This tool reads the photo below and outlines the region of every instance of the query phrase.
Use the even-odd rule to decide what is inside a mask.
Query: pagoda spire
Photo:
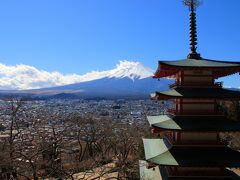
[[[200,60],[201,58],[200,54],[196,52],[197,46],[197,31],[196,18],[196,14],[195,12],[197,7],[201,4],[201,0],[183,0],[183,4],[189,7],[190,13],[189,15],[190,19],[190,52],[187,57],[189,59],[195,59]]]

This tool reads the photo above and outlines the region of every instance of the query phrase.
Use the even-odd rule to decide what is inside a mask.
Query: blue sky
[[[138,61],[151,68],[156,69],[158,59],[168,60],[185,58],[189,52],[188,37],[188,9],[182,5],[181,0],[33,0],[9,0],[0,2],[0,63],[10,65],[25,64],[49,71],[58,71],[62,73],[72,73],[83,74],[92,70],[105,70],[113,68],[120,60],[131,60]],[[212,59],[240,61],[240,48],[239,44],[240,40],[240,23],[239,19],[240,15],[240,1],[236,0],[204,0],[203,5],[197,9],[198,37],[198,50],[203,57]]]

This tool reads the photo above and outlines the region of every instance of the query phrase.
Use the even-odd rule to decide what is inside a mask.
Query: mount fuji
[[[158,90],[164,90],[168,88],[168,85],[174,80],[168,79],[161,79],[160,82],[156,79],[152,78],[154,71],[139,62],[125,61],[120,61],[118,65],[114,69],[106,71],[94,71],[78,77],[78,81],[79,82],[65,85],[46,88],[33,89],[27,90],[17,90],[9,91],[7,92],[36,96],[43,96],[59,98],[76,98],[74,97],[83,98],[124,98],[128,97],[130,98],[149,97],[149,94]],[[7,91],[2,91],[3,93]]]
[[[153,74],[153,70],[149,68],[138,62],[120,61],[116,68],[108,71],[93,72],[83,75],[85,79],[81,82],[67,85],[48,88],[44,88],[36,90],[31,90],[32,93],[37,94],[44,94],[48,95],[51,94],[55,97],[69,97],[69,94],[73,94],[79,97],[84,98],[117,98],[126,97],[131,98],[148,97],[150,93],[154,92],[157,90],[162,90],[167,89],[172,80],[168,79],[161,79],[160,82],[157,80],[152,78]]]

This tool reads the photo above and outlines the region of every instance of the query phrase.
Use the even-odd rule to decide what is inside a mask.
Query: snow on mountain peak
[[[150,70],[152,69],[146,67],[139,62],[128,61],[124,60],[125,61],[120,61],[117,65],[115,69],[109,71],[109,73],[108,77],[122,78],[127,77],[133,80],[137,78],[137,79],[141,79],[149,77],[153,75],[153,70]]]
[[[146,67],[139,62],[136,62],[124,60],[119,62],[114,69],[105,71],[93,71],[84,75],[81,76],[81,82],[94,80],[104,78],[124,78],[126,77],[132,79],[132,80],[137,79],[141,79],[149,77],[153,75],[153,70],[149,68]]]

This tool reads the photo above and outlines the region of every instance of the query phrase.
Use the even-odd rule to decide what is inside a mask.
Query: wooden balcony
[[[215,88],[222,88],[223,86],[223,82],[208,83],[198,82],[187,82],[180,84],[182,83],[179,83],[175,82],[174,84],[170,84],[169,87],[170,89],[178,87],[196,87],[196,88],[198,87],[203,88],[203,87],[210,88],[208,87]]]
[[[215,116],[220,116],[224,115],[224,113],[220,111],[214,111],[210,110],[212,111],[204,110],[184,110],[181,112],[178,111],[174,108],[169,108],[168,110],[167,108],[167,113],[175,115],[206,115],[210,116],[208,115]]]
[[[193,141],[183,141],[174,143],[173,145],[180,146],[202,146],[200,147],[207,146],[225,146],[224,144],[219,141],[220,142],[214,141],[209,141],[205,140],[201,141],[199,140],[195,141],[191,140]]]
[[[184,177],[190,179],[191,177],[194,178],[202,177],[209,178],[216,178],[223,179],[227,177],[230,177],[228,170],[219,168],[220,169],[207,169],[209,170],[204,169],[192,168],[192,170],[188,169],[190,168],[183,169],[185,168],[169,167],[161,167],[162,171],[166,171],[165,172],[164,174],[168,176],[166,177],[175,177],[177,180],[178,178],[180,179]]]
[[[225,142],[221,141],[215,141],[211,140],[213,141],[203,140],[188,140],[190,141],[182,140],[177,140],[179,139],[174,140],[174,138],[170,133],[166,133],[165,135],[164,133],[163,139],[165,139],[166,140],[169,147],[174,146],[202,146],[200,147],[207,146],[225,146],[226,144]]]

